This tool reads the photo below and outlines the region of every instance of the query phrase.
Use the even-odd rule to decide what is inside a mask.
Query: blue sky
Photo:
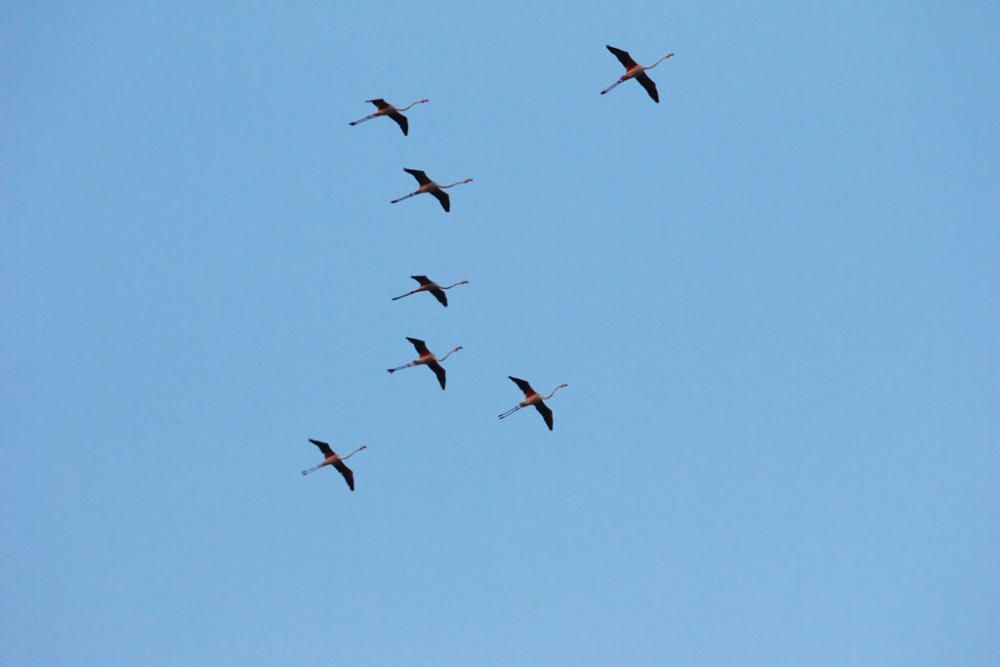
[[[7,665],[514,665],[994,665],[1000,655],[997,228],[999,8],[987,3],[616,4],[434,3],[213,3],[6,4],[0,24],[0,217],[3,221],[0,351],[0,661]],[[627,48],[640,63],[677,53],[654,70],[661,105],[631,82],[598,96],[623,71],[603,45]],[[495,420],[521,397],[506,375],[524,377],[543,390],[569,383],[551,402],[557,426],[550,434],[533,410]],[[333,471],[298,475],[319,460],[307,437],[328,439],[339,452],[369,444],[351,463],[358,480],[352,495]],[[449,361],[445,393],[426,369],[384,373],[414,357],[405,335],[423,338],[437,352],[464,345]],[[410,137],[385,118],[351,128],[372,97],[432,100],[409,111]],[[476,180],[453,191],[449,215],[428,195],[389,205],[415,186],[402,167],[422,168],[438,181]],[[426,295],[389,301],[412,287],[411,273],[472,284],[451,291],[447,311]]]

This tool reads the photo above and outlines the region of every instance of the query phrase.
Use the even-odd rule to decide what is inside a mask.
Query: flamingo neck
[[[560,385],[554,389],[548,396],[545,396],[543,400],[547,400],[556,394],[556,392],[562,388],[563,388],[569,385]]]
[[[367,445],[363,445],[358,448],[350,453],[341,458],[341,460],[345,460],[350,457],[359,452],[367,448]]]
[[[457,346],[442,357],[438,359],[438,362],[441,363],[445,361],[450,355],[462,349],[462,346]]]
[[[405,111],[416,105],[422,103],[427,102],[430,100],[423,99],[422,100],[418,100],[405,107],[397,110],[400,111]]]
[[[468,284],[468,280],[462,280],[445,287],[440,288],[446,290],[459,285]]]
[[[652,65],[645,69],[651,69],[655,67],[663,61],[673,56],[674,54],[672,53],[668,53],[668,54],[664,56],[658,60]]]
[[[446,185],[439,185],[438,187],[441,189],[445,189],[453,187],[458,185],[463,184],[470,182],[471,182],[471,179],[466,179],[461,181]]]

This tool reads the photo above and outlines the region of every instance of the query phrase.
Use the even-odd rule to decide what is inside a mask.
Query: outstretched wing
[[[430,354],[425,342],[421,340],[409,337],[405,338],[414,346],[416,350],[421,356],[425,355]]]
[[[344,464],[343,461],[337,461],[332,465],[343,476],[351,491],[355,489],[353,471]]]
[[[606,47],[620,62],[627,70],[637,66],[637,63],[633,60],[628,52],[606,44]]]
[[[427,276],[423,275],[412,275],[411,278],[417,281],[421,285],[428,285],[433,282]]]
[[[441,365],[436,362],[432,362],[427,364],[427,365],[436,375],[442,390],[444,390],[446,385],[446,374],[445,370]]]
[[[432,295],[443,305],[441,306],[447,307],[448,303],[446,295],[443,290],[435,287],[429,290]]]
[[[397,111],[389,112],[388,116],[399,125],[405,137],[408,135],[408,121],[406,117],[402,114]]]
[[[659,98],[655,82],[644,72],[643,72],[635,76],[635,78],[645,89],[654,102],[659,103]]]
[[[408,168],[404,168],[404,172],[405,171],[413,176],[417,180],[420,185],[425,185],[431,182],[431,181],[424,171],[420,170],[412,169]]]
[[[530,396],[536,393],[527,381],[517,378],[511,376],[507,376],[522,390],[526,397]]]
[[[542,416],[544,420],[550,431],[553,430],[553,413],[543,402],[539,402],[534,405],[538,411]]]
[[[310,438],[309,441],[318,447],[325,457],[329,457],[335,454],[328,443]]]
[[[430,190],[430,193],[436,198],[437,198],[445,212],[450,212],[450,199],[448,194],[442,190],[438,189]]]
[[[390,107],[391,105],[381,98],[375,98],[377,99],[366,100],[366,102],[373,103],[379,110],[384,109]]]

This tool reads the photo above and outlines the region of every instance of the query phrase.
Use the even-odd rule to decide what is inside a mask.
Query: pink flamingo
[[[448,307],[448,302],[447,297],[443,290],[447,290],[460,285],[470,284],[468,280],[462,280],[447,286],[441,286],[424,275],[414,275],[410,277],[420,283],[420,287],[400,296],[394,297],[390,300],[398,300],[413,294],[425,291],[430,292],[444,307]]]
[[[450,212],[450,197],[442,190],[462,184],[473,182],[473,179],[468,178],[461,181],[446,185],[439,185],[428,177],[425,172],[416,169],[404,168],[405,171],[413,176],[421,186],[416,191],[397,199],[390,201],[394,204],[413,196],[423,193],[429,193],[437,198],[445,212]]]
[[[654,68],[661,62],[673,56],[673,53],[669,53],[658,60],[651,66],[642,66],[635,62],[627,51],[606,45],[607,49],[618,58],[627,71],[617,81],[607,88],[601,91],[602,96],[621,83],[633,78],[641,84],[654,102],[659,103],[659,98],[655,83],[645,72]]]
[[[535,391],[527,381],[510,376],[508,376],[524,393],[525,399],[513,408],[499,415],[498,419],[504,419],[522,408],[533,405],[542,416],[550,431],[553,430],[553,414],[550,408],[544,404],[543,400],[548,400],[560,389],[569,386],[566,384],[561,384],[554,389],[548,396],[542,396]]]
[[[313,439],[309,439],[310,442],[317,446],[324,456],[323,462],[306,470],[301,471],[303,476],[307,475],[327,465],[333,466],[344,478],[352,492],[355,488],[353,471],[342,462],[355,454],[368,447],[364,444],[349,454],[342,457],[338,456],[331,448],[329,444],[325,442]]]
[[[353,126],[372,119],[383,116],[387,116],[397,123],[403,132],[404,136],[408,136],[408,119],[400,112],[405,111],[418,104],[430,102],[427,98],[418,100],[406,107],[398,108],[382,99],[378,99],[366,100],[366,102],[372,103],[377,107],[377,111],[359,120],[348,123]]]
[[[387,369],[390,374],[400,370],[418,365],[425,365],[433,371],[437,378],[443,391],[446,384],[446,373],[444,368],[440,364],[444,362],[450,355],[462,349],[462,346],[455,347],[440,359],[430,352],[424,341],[415,338],[407,337],[406,339],[413,345],[420,356],[415,360],[409,363],[399,367]]]

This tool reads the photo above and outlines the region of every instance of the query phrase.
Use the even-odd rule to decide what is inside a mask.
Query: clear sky
[[[5,3],[0,13],[0,306],[0,663],[11,666],[202,665],[488,665],[995,666],[1000,660],[1000,358],[998,352],[999,7],[993,2],[922,3],[342,3]],[[662,100],[655,105],[634,81],[599,95],[623,70],[604,44],[626,48],[642,64],[676,52],[652,72]],[[404,336],[423,338],[439,354],[458,344],[444,393],[426,369],[384,372],[415,357]],[[496,420],[522,397],[507,375],[523,376],[541,390],[569,383],[553,400],[554,433],[530,410]],[[340,453],[368,443],[354,459],[355,493],[329,468],[303,479],[298,472],[320,461],[307,437],[328,439]],[[438,181],[476,180],[453,190],[449,215],[428,195],[389,205],[416,185],[402,167],[422,168]],[[387,119],[347,126],[371,111],[368,98],[432,101],[411,110],[409,138]],[[451,290],[448,310],[425,294],[392,303],[417,274],[472,284]]]

